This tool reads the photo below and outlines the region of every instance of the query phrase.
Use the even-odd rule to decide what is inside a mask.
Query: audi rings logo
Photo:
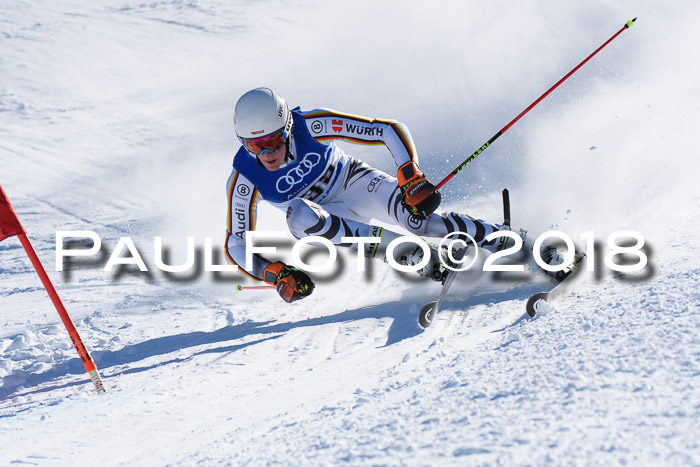
[[[373,178],[369,183],[367,187],[368,192],[370,192],[374,191],[377,187],[377,185],[381,186],[381,181],[386,178],[386,175],[380,175],[378,176]]]
[[[307,153],[297,166],[290,170],[283,176],[278,179],[276,184],[276,188],[279,193],[287,193],[296,185],[302,182],[307,175],[311,173],[313,167],[317,165],[321,160],[321,155],[317,153]]]

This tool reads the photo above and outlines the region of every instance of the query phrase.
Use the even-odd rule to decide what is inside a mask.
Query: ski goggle
[[[247,151],[256,155],[260,155],[266,151],[273,152],[281,147],[285,142],[287,138],[287,135],[283,128],[280,129],[270,134],[257,138],[240,138]]]

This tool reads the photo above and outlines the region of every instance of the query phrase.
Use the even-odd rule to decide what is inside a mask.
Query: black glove
[[[289,303],[296,300],[303,298],[311,294],[315,286],[307,274],[292,266],[288,266],[281,262],[270,263],[264,270],[263,275],[263,281],[275,287],[282,299]]]
[[[412,214],[421,218],[425,218],[434,212],[438,207],[441,201],[441,195],[434,185],[428,181],[415,163],[411,161],[404,164],[399,168],[397,173],[398,183],[401,189],[402,203],[407,210]]]

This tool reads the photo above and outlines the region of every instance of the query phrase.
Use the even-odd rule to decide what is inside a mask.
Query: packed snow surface
[[[338,465],[700,465],[700,191],[697,187],[700,114],[698,3],[619,2],[495,5],[479,2],[349,2],[99,1],[4,1],[0,26],[0,179],[104,379],[106,393],[96,394],[58,316],[16,237],[0,242],[0,465]],[[437,285],[410,279],[378,261],[359,274],[354,254],[340,254],[344,265],[331,273],[312,274],[318,285],[310,298],[287,305],[270,290],[235,291],[236,284],[255,285],[240,274],[197,271],[167,274],[155,267],[154,237],[162,237],[169,264],[185,262],[187,237],[195,237],[200,267],[206,237],[212,237],[215,263],[221,263],[226,220],[225,185],[237,146],[231,112],[238,97],[252,87],[270,86],[301,108],[327,107],[356,114],[400,120],[410,127],[427,177],[437,182],[635,15],[640,19],[444,186],[442,208],[500,222],[500,190],[509,187],[514,223],[534,236],[554,228],[579,241],[585,232],[597,242],[588,270],[562,301],[541,307],[535,320],[523,317],[525,301],[539,284],[496,281],[476,272],[462,273],[431,328],[417,326],[418,310],[440,292]],[[619,230],[643,234],[648,264],[641,272],[620,274],[606,266],[607,238]],[[93,231],[103,244],[99,255],[64,262],[64,272],[56,272],[56,231]],[[150,271],[130,265],[106,272],[102,269],[123,236],[132,240]],[[388,172],[395,170],[387,150],[341,143],[346,151]],[[258,228],[284,229],[284,215],[261,203]],[[290,261],[289,242],[278,245],[278,258]],[[77,238],[72,247],[88,248],[88,240]]]

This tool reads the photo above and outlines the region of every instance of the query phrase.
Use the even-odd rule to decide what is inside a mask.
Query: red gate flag
[[[90,376],[97,392],[105,392],[103,383],[95,364],[83,343],[74,325],[34,249],[25,232],[4,191],[0,185],[0,241],[12,236],[17,236],[41,280],[55,307],[86,370]]]
[[[0,187],[0,241],[1,241],[9,237],[25,233],[14,211],[14,210],[1,186]]]

